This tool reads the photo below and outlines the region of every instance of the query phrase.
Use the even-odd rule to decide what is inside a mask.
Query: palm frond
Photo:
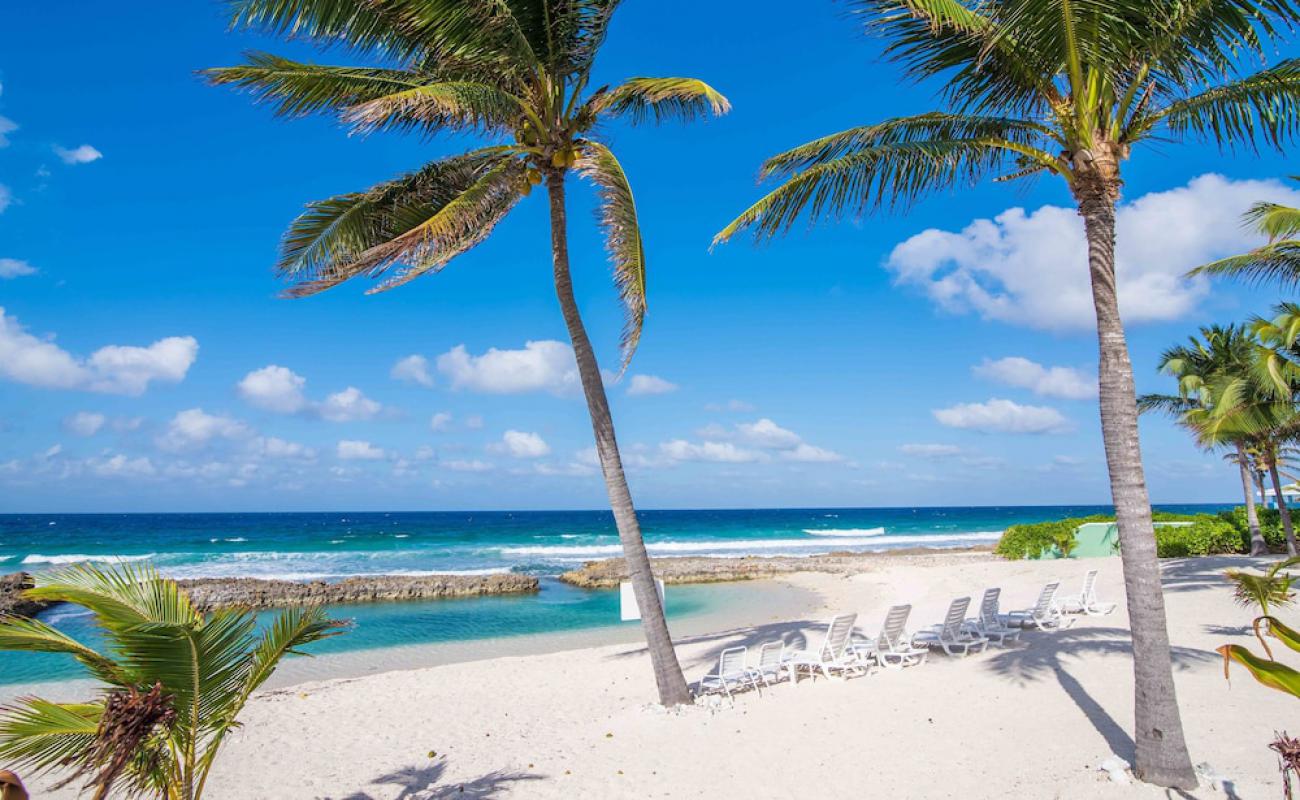
[[[730,103],[725,97],[703,81],[691,78],[668,77],[664,78],[637,77],[611,88],[605,87],[594,92],[588,103],[589,112],[594,116],[629,117],[635,125],[650,120],[658,123],[668,120],[691,121],[708,115],[721,116],[731,109]]]
[[[629,182],[620,164],[608,148],[596,141],[582,140],[577,168],[582,176],[596,184],[599,196],[599,223],[605,235],[606,248],[613,266],[615,281],[625,312],[625,322],[621,344],[623,353],[622,369],[626,370],[639,342],[647,306],[645,254],[634,199]]]
[[[1175,101],[1152,116],[1153,122],[1162,122],[1177,135],[1192,135],[1229,149],[1244,144],[1256,146],[1261,143],[1280,149],[1300,135],[1300,59],[1289,59],[1244,78],[1213,87],[1193,96]]]
[[[1300,285],[1300,241],[1284,240],[1254,249],[1244,254],[1223,258],[1195,268],[1187,273],[1187,277],[1206,276],[1218,276],[1235,278],[1258,284],[1268,282],[1291,286]]]
[[[345,66],[331,66],[299,62],[267,53],[253,52],[246,54],[247,63],[239,66],[208,69],[203,73],[212,85],[228,85],[248,91],[259,102],[272,103],[278,116],[299,117],[324,112],[342,115],[358,105],[415,89],[420,86],[419,75],[406,70]]]
[[[362,0],[230,0],[231,28],[244,28],[292,39],[302,39],[321,46],[337,45],[364,51],[371,51],[397,58],[404,58],[419,50],[423,44],[407,37],[381,3]]]
[[[444,129],[457,130],[475,130],[499,133],[517,128],[525,113],[523,102],[511,94],[486,84],[464,81],[432,83],[409,88],[362,102],[344,111],[341,118],[360,132],[421,129],[432,134]]]
[[[1243,214],[1243,223],[1252,227],[1260,233],[1268,237],[1270,243],[1289,238],[1295,238],[1300,232],[1300,209],[1270,202],[1261,202],[1255,204]]]
[[[103,710],[103,703],[69,704],[55,703],[30,696],[0,708],[0,759],[21,770],[42,773],[74,763],[92,747]]]
[[[0,618],[0,651],[43,652],[69,654],[88,669],[96,678],[109,683],[122,683],[129,681],[111,658],[82,643],[65,633],[43,622],[30,618],[5,616]]]

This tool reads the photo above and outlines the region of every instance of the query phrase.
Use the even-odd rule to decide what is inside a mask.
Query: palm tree
[[[206,615],[198,612],[174,581],[163,579],[150,567],[125,565],[107,570],[81,564],[40,578],[27,595],[35,600],[76,603],[93,613],[105,639],[99,650],[37,620],[17,616],[0,618],[0,650],[70,654],[106,687],[99,699],[83,703],[57,703],[31,697],[0,710],[0,760],[40,772],[66,768],[74,770],[64,784],[84,779],[96,798],[145,795],[176,800],[198,800],[223,741],[252,693],[267,680],[285,655],[338,632],[341,624],[327,618],[321,607],[288,610],[259,634],[255,614],[242,610],[220,610]]]
[[[1300,209],[1274,203],[1260,202],[1251,207],[1243,216],[1243,222],[1268,239],[1267,243],[1246,253],[1221,259],[1196,268],[1189,272],[1189,276],[1208,275],[1238,277],[1254,281],[1274,281],[1293,287],[1300,284]]]
[[[1177,378],[1178,395],[1144,395],[1137,398],[1140,411],[1162,411],[1174,417],[1179,424],[1193,433],[1201,445],[1209,448],[1228,446],[1234,449],[1229,458],[1238,465],[1245,500],[1252,555],[1267,554],[1267,544],[1261,531],[1251,478],[1249,450],[1256,442],[1246,435],[1223,439],[1221,435],[1207,438],[1206,433],[1194,425],[1192,412],[1206,408],[1212,399],[1210,388],[1214,382],[1235,377],[1252,378],[1258,359],[1259,345],[1244,325],[1214,326],[1200,328],[1200,338],[1190,337],[1187,344],[1175,346],[1165,351],[1159,361],[1158,370]]]
[[[590,88],[591,70],[619,0],[236,0],[233,24],[348,49],[369,66],[322,66],[254,52],[244,65],[206,71],[211,82],[245,88],[289,118],[318,113],[333,114],[357,131],[473,132],[494,142],[459,156],[436,159],[412,172],[362,191],[311,202],[285,233],[278,271],[297,282],[290,296],[312,295],[358,276],[385,279],[369,292],[384,291],[440,269],[481,242],[534,185],[545,182],[549,197],[554,284],[572,345],[591,420],[604,480],[639,608],[661,702],[666,705],[689,703],[691,699],[671,641],[620,456],[600,368],[574,298],[567,242],[566,179],[572,170],[596,185],[607,247],[626,314],[622,343],[624,370],[637,347],[646,310],[646,260],[631,188],[618,159],[593,131],[602,120],[685,121],[730,110],[727,100],[707,84],[691,78],[632,78],[619,85]]]
[[[1114,251],[1116,206],[1122,184],[1122,167],[1135,145],[1155,140],[1201,139],[1224,145],[1284,144],[1300,130],[1300,61],[1287,60],[1251,75],[1239,68],[1272,52],[1274,42],[1291,31],[1300,16],[1300,7],[1289,0],[1115,0],[849,0],[869,28],[888,39],[887,52],[912,78],[940,80],[949,110],[887,120],[833,134],[769,158],[760,175],[782,181],[720,232],[714,242],[724,242],[743,229],[752,229],[760,240],[785,233],[805,212],[812,221],[910,204],[926,193],[965,186],[987,176],[1008,179],[1047,174],[1063,179],[1083,218],[1100,348],[1099,371],[1102,432],[1118,521],[1133,638],[1136,693],[1136,774],[1145,781],[1171,787],[1195,786],[1176,699],[1149,499],[1141,460],[1134,381],[1117,300]]]

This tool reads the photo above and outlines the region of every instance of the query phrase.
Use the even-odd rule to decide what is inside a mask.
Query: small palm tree
[[[913,79],[940,81],[947,109],[878,122],[827,136],[767,159],[760,173],[781,183],[728,224],[714,240],[721,243],[747,228],[763,239],[785,233],[804,215],[813,221],[910,204],[927,193],[964,187],[984,178],[1009,179],[1049,174],[1063,181],[1083,218],[1100,348],[1099,373],[1102,433],[1117,516],[1134,644],[1136,773],[1142,780],[1170,787],[1193,787],[1197,780],[1187,753],[1176,699],[1149,499],[1141,461],[1134,380],[1118,304],[1115,265],[1115,217],[1124,163],[1138,145],[1198,138],[1225,146],[1288,143],[1300,130],[1300,60],[1286,60],[1250,75],[1240,69],[1272,55],[1275,44],[1300,22],[1300,4],[1289,0],[918,0],[849,0],[869,29],[887,38],[886,50]]]
[[[142,796],[181,800],[198,800],[223,741],[252,693],[269,678],[283,657],[311,643],[339,633],[341,623],[328,619],[319,606],[284,611],[272,625],[259,633],[255,615],[245,610],[220,610],[206,615],[198,612],[174,581],[161,578],[151,567],[125,565],[109,569],[80,565],[41,577],[27,595],[35,600],[76,603],[92,612],[105,638],[104,646],[97,650],[36,619],[0,617],[0,650],[62,653],[72,656],[106,687],[99,699],[83,703],[57,703],[30,697],[0,711],[0,760],[38,773],[69,768],[73,771],[64,784],[84,779],[94,797]]]
[[[591,87],[591,70],[619,1],[605,0],[235,0],[234,24],[330,46],[344,46],[375,66],[322,66],[255,52],[243,66],[207,70],[211,82],[245,88],[287,117],[331,113],[357,131],[475,132],[491,138],[493,143],[459,156],[435,160],[410,173],[367,189],[310,203],[285,234],[278,271],[297,282],[290,296],[312,295],[358,276],[385,279],[369,291],[383,291],[444,268],[451,260],[482,242],[533,186],[544,182],[549,196],[554,285],[573,348],[595,435],[597,453],[641,616],[661,702],[667,705],[690,703],[690,695],[672,645],[621,460],[601,372],[574,297],[567,241],[566,180],[572,171],[596,185],[608,251],[627,316],[622,342],[624,370],[640,339],[646,307],[646,258],[630,183],[613,152],[594,133],[600,121],[623,119],[636,123],[674,119],[688,121],[729,110],[728,100],[705,83],[691,78],[632,78],[616,86]]]
[[[1282,607],[1294,601],[1294,594],[1290,591],[1295,577],[1285,571],[1299,563],[1300,559],[1292,558],[1272,564],[1261,574],[1235,569],[1226,570],[1225,575],[1234,585],[1234,599],[1244,607],[1259,606],[1261,616],[1269,617],[1271,613],[1271,607]]]
[[[1268,239],[1267,243],[1246,253],[1225,258],[1198,267],[1189,272],[1189,276],[1205,275],[1235,277],[1257,282],[1270,281],[1290,286],[1300,285],[1300,209],[1269,202],[1260,202],[1251,207],[1243,216],[1243,223]]]

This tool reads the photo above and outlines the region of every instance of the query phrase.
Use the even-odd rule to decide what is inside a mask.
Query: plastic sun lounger
[[[990,640],[982,635],[969,630],[966,624],[966,613],[970,604],[970,597],[962,597],[952,601],[945,618],[944,622],[914,635],[912,642],[913,646],[941,647],[947,655],[966,655],[985,648]]]
[[[976,632],[993,641],[1001,647],[1005,647],[1008,640],[1014,641],[1018,639],[1022,630],[1018,628],[1013,628],[1004,623],[999,612],[1000,588],[991,588],[985,590],[982,598],[978,617],[968,622],[968,626]]]
[[[1074,619],[1067,619],[1056,606],[1054,601],[1056,593],[1059,588],[1059,580],[1044,586],[1034,607],[1025,610],[1012,612],[1002,618],[1006,625],[1018,624],[1022,628],[1032,624],[1042,631],[1057,630],[1072,623]]]
[[[818,670],[829,679],[834,671],[844,675],[864,675],[868,672],[867,665],[851,644],[851,636],[857,614],[842,614],[834,617],[829,621],[821,646],[816,650],[793,651],[785,654],[784,661],[796,682],[801,668],[815,679]]]
[[[913,647],[905,629],[911,610],[911,605],[890,606],[880,632],[873,640],[865,640],[853,646],[862,658],[871,660],[879,666],[894,669],[899,669],[924,663],[928,657],[929,649]]]
[[[1063,599],[1058,606],[1063,613],[1073,613],[1094,616],[1106,615],[1113,612],[1117,606],[1115,602],[1105,603],[1099,601],[1096,594],[1096,583],[1099,574],[1099,570],[1088,570],[1085,575],[1081,592],[1077,597]]]
[[[759,653],[756,666],[751,668],[765,685],[769,686],[780,681],[787,668],[785,660],[785,644],[781,641],[774,641],[761,644],[758,653]]]
[[[745,665],[747,648],[743,646],[724,649],[720,655],[717,670],[703,677],[697,682],[695,694],[699,696],[711,692],[722,691],[733,703],[732,686],[742,689],[748,686],[758,690],[758,673]]]

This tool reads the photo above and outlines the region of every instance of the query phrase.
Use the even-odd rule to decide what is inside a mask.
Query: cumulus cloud
[[[801,442],[795,447],[783,450],[779,454],[782,459],[790,461],[816,463],[830,463],[843,461],[844,457],[838,453],[827,449]]]
[[[27,262],[22,260],[10,258],[0,258],[0,279],[11,279],[35,274],[38,271]]]
[[[1034,211],[1014,207],[991,219],[978,219],[960,231],[929,229],[897,245],[885,263],[900,284],[919,286],[939,306],[952,312],[973,312],[987,319],[1051,330],[1088,329],[1095,325],[1081,217],[1071,208],[1044,206]],[[1300,193],[1276,181],[1231,180],[1216,174],[1205,174],[1178,188],[1147,194],[1122,204],[1117,211],[1117,268],[1121,311],[1128,323],[1182,319],[1208,292],[1208,282],[1181,277],[1190,267],[1253,247],[1258,239],[1239,224],[1239,215],[1253,203],[1264,200],[1300,206]]]
[[[132,458],[120,453],[107,457],[87,460],[86,465],[92,473],[100,477],[113,477],[136,478],[153,476],[158,471],[148,457],[141,456]]]
[[[681,439],[677,439],[659,444],[660,451],[663,456],[674,461],[698,461],[732,463],[750,463],[769,459],[766,454],[753,450],[740,447],[730,442],[707,441],[696,443]]]
[[[490,462],[474,459],[470,460],[460,459],[454,459],[440,462],[441,466],[454,471],[463,472],[485,472],[490,470],[494,467]]]
[[[995,398],[983,403],[958,404],[948,408],[933,410],[933,415],[940,424],[949,427],[987,432],[1026,434],[1058,433],[1069,430],[1069,421],[1054,408],[1019,404],[1009,400]]]
[[[101,348],[84,359],[75,357],[51,341],[40,339],[27,332],[15,317],[5,315],[4,309],[0,306],[0,377],[41,388],[71,389],[126,395],[141,395],[152,381],[177,382],[182,380],[198,355],[198,342],[192,337],[170,337],[156,341],[147,347],[109,345]]]
[[[778,425],[770,419],[763,418],[751,423],[740,423],[736,425],[736,429],[745,441],[756,446],[775,449],[785,449],[797,447],[802,441],[799,435]]]
[[[512,430],[507,430],[503,435],[501,443],[494,445],[493,449],[498,452],[503,452],[515,458],[527,459],[538,458],[547,455],[551,452],[550,447],[541,436],[535,433]]]
[[[288,459],[313,460],[318,456],[315,449],[299,443],[273,437],[259,437],[251,443],[250,450],[253,455],[270,459]]]
[[[432,431],[437,432],[443,432],[449,429],[453,416],[447,412],[437,412],[431,416],[429,426]]]
[[[944,458],[958,455],[963,451],[958,446],[947,444],[919,443],[902,444],[898,449],[902,454],[930,458]]]
[[[679,386],[662,378],[651,375],[638,374],[632,376],[626,393],[630,396],[638,396],[657,395],[675,392]]]
[[[670,458],[676,453],[688,456],[677,460],[737,460],[742,461],[767,460],[769,450],[782,460],[799,462],[824,463],[843,461],[844,457],[839,453],[809,444],[797,433],[779,425],[769,418],[761,418],[753,422],[738,423],[731,429],[715,424],[706,426],[697,432],[705,441],[697,446],[683,440],[666,443],[672,447],[661,447],[661,452]],[[756,454],[761,458],[750,458]]]
[[[237,385],[237,392],[244,400],[259,408],[281,414],[311,414],[331,422],[345,422],[371,419],[379,415],[383,409],[381,404],[365,396],[359,388],[351,387],[330,395],[320,402],[309,401],[305,393],[306,379],[286,367],[269,365],[247,374]]]
[[[355,440],[340,440],[337,444],[337,457],[342,460],[364,460],[371,461],[385,459],[388,453],[367,441]]]
[[[102,153],[89,144],[84,144],[75,148],[69,149],[56,145],[51,149],[65,164],[72,165],[91,163],[103,157]]]
[[[86,437],[94,436],[106,423],[106,416],[102,413],[82,411],[72,415],[63,420],[64,429],[76,435]]]
[[[178,412],[169,423],[164,433],[158,438],[157,443],[160,449],[171,452],[177,452],[200,449],[213,440],[222,439],[231,440],[244,439],[252,436],[253,432],[244,422],[225,415],[210,414],[198,407]]]
[[[1038,395],[1068,399],[1090,399],[1097,396],[1098,388],[1096,376],[1074,368],[1057,366],[1047,367],[1023,357],[1008,357],[996,360],[986,359],[971,370],[976,376],[1018,388],[1027,389]]]
[[[390,377],[402,381],[414,383],[426,387],[431,387],[435,384],[433,378],[429,371],[428,360],[423,356],[415,354],[401,359],[395,363],[390,372]]]
[[[0,115],[0,149],[8,147],[11,143],[7,135],[18,129],[19,126],[10,119]]]
[[[471,355],[462,344],[437,357],[437,369],[449,378],[453,389],[465,389],[484,393],[509,394],[539,391],[561,394],[572,392],[580,386],[574,355],[569,345],[555,340],[528,341],[522,350],[501,350],[493,347],[480,356]]]

